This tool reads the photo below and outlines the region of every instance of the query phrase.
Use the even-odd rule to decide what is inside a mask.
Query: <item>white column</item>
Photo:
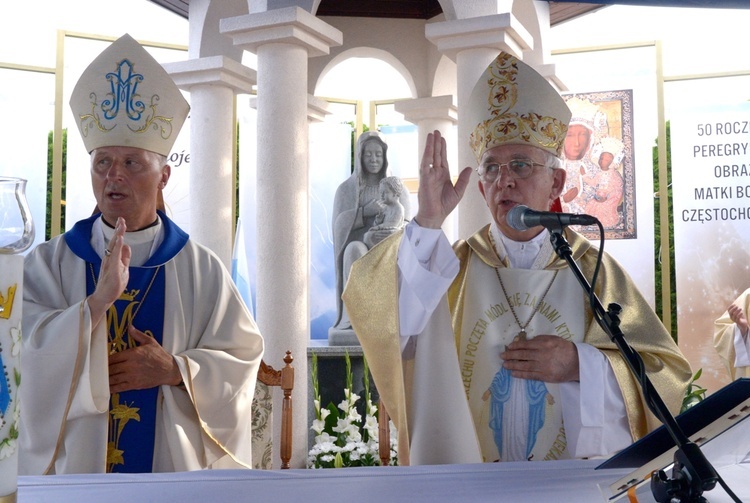
[[[191,111],[190,116],[190,148],[191,152],[190,189],[191,212],[190,221],[190,233],[192,238],[214,251],[220,258],[226,267],[231,270],[233,215],[232,205],[234,185],[232,176],[234,155],[235,120],[234,93],[249,93],[255,81],[255,72],[233,60],[222,56],[214,56],[163,65],[179,87],[190,92]]]
[[[450,95],[439,96],[399,101],[395,103],[395,110],[403,115],[406,120],[418,126],[418,158],[421,162],[421,157],[424,150],[427,135],[435,130],[439,130],[446,139],[449,145],[456,145],[453,127],[458,121],[457,109],[454,97]],[[448,148],[451,176],[455,178],[464,166],[459,164],[457,160],[457,153],[453,147]],[[453,218],[449,217],[443,224],[443,230],[449,238],[457,237]]]
[[[257,115],[258,143],[257,163],[257,320],[266,342],[266,360],[272,364],[278,362],[289,349],[293,352],[295,372],[292,467],[304,467],[307,453],[307,368],[306,350],[309,343],[309,262],[308,105],[308,57],[328,54],[330,47],[342,43],[342,33],[298,6],[280,9],[221,20],[221,33],[231,37],[236,45],[257,55],[258,80]],[[278,445],[281,414],[274,415],[274,445]],[[281,411],[281,397],[275,395],[273,407],[277,411]],[[274,458],[275,467],[280,461]]]
[[[466,124],[465,114],[461,110],[461,104],[467,101],[479,77],[500,51],[505,51],[521,59],[524,51],[530,49],[533,43],[531,34],[509,13],[434,23],[426,25],[426,37],[437,46],[438,50],[456,62],[457,81],[458,131],[458,166],[469,166],[476,167],[477,162],[469,147],[468,138],[476,124]],[[467,190],[458,208],[458,237],[465,239],[477,230],[491,221],[491,216],[477,186],[478,178],[474,171]]]

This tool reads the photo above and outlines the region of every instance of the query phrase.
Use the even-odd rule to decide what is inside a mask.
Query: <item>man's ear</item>
[[[485,193],[484,186],[481,180],[478,180],[478,187],[481,194],[485,200],[486,202],[486,197]]]
[[[171,167],[169,164],[165,164],[162,169],[162,175],[158,188],[163,190],[166,186],[171,175]]]
[[[560,196],[564,188],[567,175],[566,170],[562,169],[553,169],[553,184],[551,190],[550,199],[553,200]]]

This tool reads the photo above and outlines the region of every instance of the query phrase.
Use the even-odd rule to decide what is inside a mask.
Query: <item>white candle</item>
[[[17,488],[18,458],[18,426],[19,412],[18,387],[20,383],[20,363],[23,277],[24,256],[0,254],[0,358],[2,362],[2,374],[0,374],[0,503],[15,501],[15,495]]]

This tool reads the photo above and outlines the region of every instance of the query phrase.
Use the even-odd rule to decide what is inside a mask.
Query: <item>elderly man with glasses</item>
[[[439,228],[456,207],[470,182],[471,168],[464,168],[454,185],[447,165],[446,142],[438,130],[428,135],[421,164],[417,215],[404,231],[384,241],[353,265],[344,295],[346,306],[371,368],[378,391],[398,430],[399,462],[403,465],[561,459],[606,456],[622,449],[660,424],[648,411],[638,385],[615,346],[595,322],[587,299],[570,269],[555,254],[546,229],[540,226],[519,230],[507,224],[507,213],[520,204],[538,211],[549,211],[557,203],[567,176],[559,160],[571,114],[563,99],[537,72],[514,57],[502,52],[483,73],[463,111],[475,127],[468,141],[477,158],[478,188],[491,212],[492,222],[452,248]],[[644,357],[646,372],[674,414],[678,412],[691,372],[687,361],[626,272],[612,257],[604,254],[596,292],[604,304],[617,301],[624,307],[620,323],[630,343]],[[599,253],[581,234],[565,229],[575,259],[590,280]]]

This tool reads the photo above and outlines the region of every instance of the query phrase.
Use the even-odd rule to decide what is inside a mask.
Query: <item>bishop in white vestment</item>
[[[423,464],[565,459],[610,455],[660,425],[649,409],[623,357],[593,318],[587,298],[566,262],[556,256],[547,230],[540,226],[520,230],[510,226],[505,216],[519,204],[538,211],[550,211],[564,189],[566,173],[559,158],[571,114],[564,101],[542,76],[510,54],[501,53],[489,66],[476,85],[464,112],[476,126],[469,141],[478,161],[478,187],[492,215],[492,223],[451,247],[439,227],[458,203],[469,183],[471,168],[464,168],[454,185],[447,165],[446,142],[437,130],[428,136],[420,169],[418,214],[404,231],[390,237],[354,263],[343,298],[354,329],[361,342],[381,398],[398,429],[399,464]],[[621,326],[630,344],[642,355],[647,374],[672,412],[678,413],[691,374],[690,367],[663,325],[620,265],[604,253],[595,291],[605,305],[613,301],[622,304]],[[598,251],[586,239],[568,228],[565,232],[573,256],[587,278],[592,278]]]
[[[98,209],[91,218],[76,223],[71,230],[35,248],[25,259],[23,339],[19,473],[28,475],[117,472],[154,472],[251,467],[251,403],[265,343],[223,264],[213,252],[193,241],[158,208],[172,168],[165,161],[190,107],[162,67],[132,37],[124,35],[97,57],[85,71],[73,92],[70,103],[91,159],[91,178]]]

